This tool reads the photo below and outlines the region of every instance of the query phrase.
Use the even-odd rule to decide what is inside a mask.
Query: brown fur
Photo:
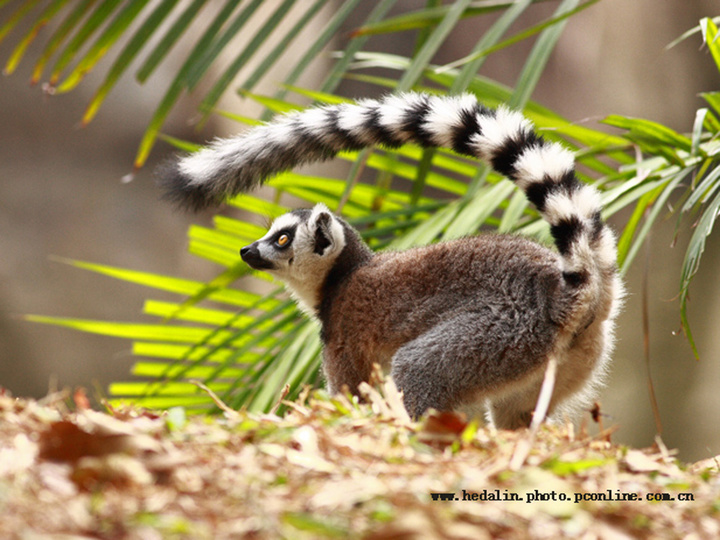
[[[489,301],[496,300],[499,310],[517,312],[517,320],[502,332],[502,337],[492,336],[489,328],[476,327],[476,345],[481,350],[483,340],[501,355],[488,361],[499,364],[487,367],[486,389],[504,379],[519,379],[530,369],[543,363],[550,351],[570,307],[567,301],[544,304],[547,298],[567,298],[556,290],[564,285],[555,253],[523,238],[507,236],[478,236],[401,252],[387,252],[376,255],[343,280],[324,290],[319,316],[322,323],[325,345],[325,372],[331,391],[338,391],[343,383],[356,393],[358,383],[369,380],[373,362],[379,362],[389,371],[391,359],[399,348],[416,339],[455,314],[486,310]],[[522,312],[544,310],[542,318],[529,324]],[[469,396],[457,396],[458,402]]]

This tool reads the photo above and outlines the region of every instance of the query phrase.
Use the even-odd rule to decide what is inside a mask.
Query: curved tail
[[[575,175],[573,154],[557,143],[546,141],[535,132],[530,122],[520,114],[504,108],[490,109],[479,103],[473,95],[443,96],[411,93],[390,96],[377,100],[363,100],[356,103],[316,107],[283,116],[234,138],[217,140],[203,150],[167,164],[159,170],[159,177],[168,197],[184,206],[197,209],[221,202],[227,196],[249,191],[272,176],[301,164],[329,159],[342,150],[357,150],[376,145],[391,147],[412,143],[425,147],[448,147],[459,153],[479,158],[516,183],[549,223],[554,241],[563,259],[563,270],[568,284],[579,286],[600,275],[615,275],[616,250],[614,237],[602,221],[599,194],[594,188],[580,182]]]

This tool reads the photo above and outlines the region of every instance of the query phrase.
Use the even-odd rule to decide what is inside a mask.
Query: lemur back
[[[439,97],[422,94],[407,94],[348,104],[318,107],[286,115],[235,138],[217,141],[207,148],[164,166],[160,176],[170,198],[195,209],[220,202],[224,197],[251,190],[272,175],[306,162],[328,159],[339,152],[379,145],[394,147],[411,142],[426,147],[448,147],[461,154],[477,157],[516,183],[550,225],[557,252],[517,236],[483,235],[397,252],[373,253],[349,224],[320,204],[311,210],[296,210],[278,218],[264,237],[241,250],[242,259],[255,269],[265,270],[284,281],[303,307],[320,320],[324,348],[323,367],[330,393],[346,387],[356,393],[358,384],[369,379],[373,363],[378,363],[391,373],[412,416],[419,416],[429,408],[477,413],[485,407],[498,428],[528,426],[538,394],[545,364],[552,357],[558,362],[558,374],[550,411],[556,419],[573,413],[590,402],[602,378],[612,345],[613,321],[623,292],[616,270],[615,238],[601,218],[599,193],[576,178],[572,153],[538,136],[524,116],[503,108],[492,110],[480,105],[474,96]]]

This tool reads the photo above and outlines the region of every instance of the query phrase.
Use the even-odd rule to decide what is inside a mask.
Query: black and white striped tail
[[[168,197],[184,206],[196,209],[219,203],[226,197],[251,190],[270,177],[304,163],[329,159],[342,150],[356,150],[377,145],[392,147],[413,143],[425,147],[447,147],[459,153],[479,158],[517,184],[550,224],[555,243],[564,260],[564,269],[568,282],[582,284],[591,273],[614,268],[616,255],[614,238],[601,219],[599,194],[595,189],[580,182],[575,175],[573,154],[559,144],[543,140],[521,114],[504,108],[494,110],[483,107],[473,95],[440,96],[412,93],[347,104],[316,107],[283,116],[234,138],[217,140],[203,150],[167,164],[159,170],[159,177]]]

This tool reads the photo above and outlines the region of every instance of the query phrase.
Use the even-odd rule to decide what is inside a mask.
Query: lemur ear
[[[313,252],[320,255],[324,254],[326,249],[334,243],[333,226],[334,218],[325,205],[319,204],[314,207],[312,216],[310,222],[313,231],[314,239],[314,243]]]
[[[313,252],[320,255],[324,254],[326,248],[332,245],[332,234],[330,225],[331,225],[332,216],[326,212],[318,215],[315,225],[314,238],[314,247]]]

